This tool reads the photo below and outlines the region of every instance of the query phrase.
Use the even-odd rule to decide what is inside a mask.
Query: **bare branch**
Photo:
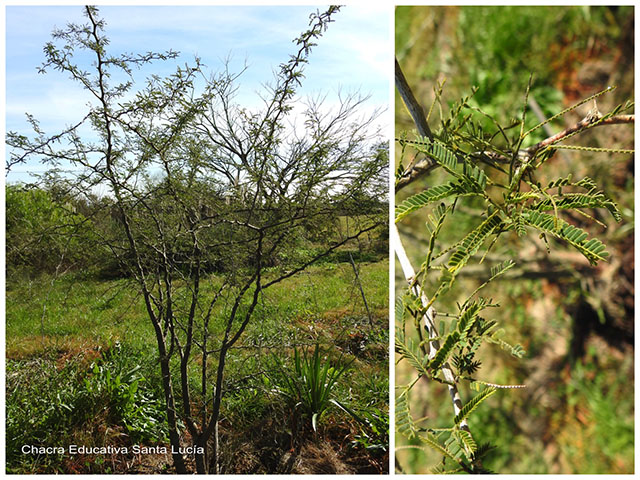
[[[428,298],[423,290],[417,282],[415,278],[415,271],[404,249],[397,227],[394,225],[391,231],[391,240],[397,257],[401,265],[404,276],[413,294],[420,299],[424,308],[428,307],[430,303]],[[431,340],[429,342],[429,359],[434,358],[440,346],[438,340],[439,334],[435,322],[436,313],[433,307],[429,307],[422,317],[424,326],[428,332]],[[441,368],[447,384],[453,405],[454,415],[458,415],[462,407],[462,402],[457,387],[455,377],[447,361]],[[468,426],[466,420],[460,423],[462,429],[468,430]]]

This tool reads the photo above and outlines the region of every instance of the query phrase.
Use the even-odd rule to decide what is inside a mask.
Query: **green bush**
[[[123,353],[121,345],[117,343],[113,348],[109,349],[100,361],[94,363],[89,373],[84,380],[87,398],[88,413],[102,410],[107,412],[110,420],[113,424],[125,426],[132,442],[148,442],[166,439],[167,433],[166,426],[164,420],[164,409],[163,402],[158,398],[157,393],[149,389],[141,364],[131,366],[132,362],[130,356]]]
[[[8,185],[6,189],[6,263],[11,268],[25,266],[29,267],[35,272],[53,272],[61,267],[65,268],[76,266],[87,258],[89,250],[85,247],[91,240],[91,222],[81,214],[77,213],[71,203],[62,203],[55,201],[49,192],[36,188],[28,188],[18,185]]]
[[[78,441],[95,422],[107,422],[106,427],[120,427],[125,430],[131,444],[163,441],[166,437],[166,423],[163,419],[163,403],[160,399],[159,393],[145,377],[144,372],[150,369],[140,354],[117,345],[104,353],[101,358],[88,367],[76,359],[67,360],[60,368],[60,359],[56,359],[54,351],[42,358],[7,361],[6,428],[7,470],[14,473],[38,471],[36,464],[46,463],[48,472],[55,471],[64,458],[60,455],[32,456],[21,455],[22,445],[49,446],[58,446]],[[137,366],[130,368],[127,364],[134,364],[137,356]],[[98,443],[105,439],[94,438]]]
[[[302,350],[301,354],[298,348],[294,348],[293,369],[288,369],[278,357],[274,357],[279,369],[279,374],[275,380],[279,391],[295,409],[311,419],[313,429],[317,432],[317,426],[319,421],[328,408],[337,383],[340,378],[345,372],[351,363],[340,364],[340,361],[336,362],[337,366],[332,366],[332,361],[321,350],[317,342],[311,354],[308,350]]]

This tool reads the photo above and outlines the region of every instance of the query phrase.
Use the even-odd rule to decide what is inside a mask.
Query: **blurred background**
[[[565,219],[603,240],[611,256],[594,268],[576,251],[550,239],[550,254],[539,237],[501,237],[500,248],[491,252],[489,260],[515,259],[518,267],[482,293],[502,306],[491,310],[509,339],[524,346],[527,354],[520,360],[497,348],[483,349],[477,378],[494,383],[527,385],[526,389],[498,391],[470,417],[470,426],[477,443],[489,441],[499,447],[489,456],[485,466],[499,473],[634,473],[634,178],[633,155],[561,150],[546,165],[538,179],[542,182],[572,173],[575,180],[589,175],[619,206],[624,220],[619,224],[601,212],[588,212],[607,228],[577,214]],[[480,88],[469,104],[480,107],[503,125],[520,116],[529,77],[533,73],[528,118],[531,126],[594,93],[614,85],[617,89],[598,98],[598,109],[604,113],[634,97],[634,7],[436,7],[396,7],[396,55],[411,88],[427,111],[434,99],[434,86],[446,80],[442,95],[444,107],[471,93],[472,85]],[[443,385],[420,382],[412,391],[411,406],[414,419],[429,418],[422,426],[447,426],[451,423],[452,407]],[[634,149],[633,124],[596,127],[565,142],[571,145],[627,149]],[[423,262],[426,249],[425,213],[407,216],[399,226],[405,247],[416,269]],[[414,449],[397,451],[398,466],[403,473],[425,473],[441,459],[436,453]],[[536,132],[525,147],[579,122],[594,105],[590,102]],[[415,133],[413,122],[396,92],[396,136],[408,131],[409,140]],[[396,203],[439,181],[441,172],[435,171],[398,192]],[[448,298],[453,303],[481,282],[471,272]],[[396,366],[396,386],[408,383],[416,376],[405,361]],[[397,294],[403,293],[404,278],[396,277]],[[478,222],[471,212],[465,229]],[[408,149],[403,160],[406,166],[414,154]],[[396,447],[408,442],[397,434]],[[460,232],[451,232],[451,239],[459,239]],[[532,103],[541,108],[537,118]],[[462,391],[464,403],[471,393]],[[439,121],[437,110],[430,122]]]

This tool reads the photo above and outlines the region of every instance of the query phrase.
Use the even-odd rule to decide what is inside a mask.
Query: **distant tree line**
[[[50,180],[36,184],[9,183],[6,188],[6,268],[9,273],[18,271],[32,275],[82,271],[89,272],[100,278],[122,278],[132,276],[131,258],[126,254],[126,241],[122,229],[122,218],[113,196],[96,194],[88,190],[79,194],[68,189],[64,181]],[[285,246],[261,260],[270,267],[293,268],[297,259],[296,251],[310,251],[316,243],[320,249],[331,238],[339,239],[341,226],[340,217],[349,217],[354,221],[374,220],[387,213],[388,205],[383,184],[387,180],[384,165],[388,160],[388,144],[383,142],[375,146],[370,155],[379,158],[380,178],[380,191],[368,193],[361,191],[340,194],[328,199],[323,194],[307,201],[306,209],[316,208],[317,214],[309,217],[292,230]],[[266,218],[275,213],[273,208],[265,206],[251,206],[245,203],[251,192],[230,192],[224,185],[210,179],[170,178],[159,176],[154,180],[149,180],[141,196],[145,198],[146,207],[132,197],[132,215],[140,227],[149,222],[144,213],[144,208],[151,209],[168,224],[178,225],[180,213],[172,197],[172,191],[191,196],[194,204],[188,207],[203,218],[215,219],[223,211],[233,210],[238,214],[250,214]],[[207,251],[199,260],[203,271],[211,273],[227,272],[234,268],[252,265],[251,253],[240,248],[229,250],[227,240],[232,235],[233,225],[228,223],[219,223],[204,232]],[[190,246],[180,234],[177,227],[171,254],[173,265],[186,272],[190,267]],[[365,250],[386,255],[388,230],[383,224],[374,242],[364,246]],[[156,261],[152,248],[142,254],[150,264]],[[321,215],[327,208],[334,212],[333,216]]]

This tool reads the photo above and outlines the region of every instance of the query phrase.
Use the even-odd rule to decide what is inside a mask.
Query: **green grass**
[[[155,339],[140,295],[135,284],[128,280],[97,280],[77,275],[63,276],[54,280],[45,274],[39,278],[15,282],[8,278],[6,300],[6,325],[7,351],[9,356],[20,356],[50,344],[63,346],[73,337],[73,343],[93,343],[97,345],[126,338],[128,344],[140,347],[155,345]],[[333,312],[337,315],[362,315],[366,312],[349,263],[331,263],[309,269],[265,291],[261,308],[267,322],[286,324],[298,319],[304,321]],[[370,309],[385,316],[388,300],[388,263],[384,262],[360,264],[361,279]],[[203,287],[204,291],[212,291],[219,282],[213,274]],[[270,326],[263,323],[257,328]]]
[[[47,347],[69,348],[79,345],[99,346],[125,338],[130,345],[141,347],[153,345],[154,338],[140,298],[134,285],[128,280],[100,281],[78,275],[69,275],[54,279],[46,274],[38,278],[14,282],[10,277],[7,282],[6,305],[6,325],[7,353],[9,357],[29,355]]]
[[[49,445],[67,444],[104,445],[120,441],[150,444],[164,441],[163,401],[154,335],[141,298],[131,282],[124,280],[99,280],[76,274],[53,279],[45,275],[38,278],[10,277],[7,283],[7,446],[8,470],[15,473],[40,472],[69,472],[70,458],[51,456],[34,457],[15,454],[22,444]],[[265,291],[249,325],[236,348],[229,353],[223,409],[225,437],[241,437],[243,429],[254,429],[256,420],[268,418],[276,423],[273,428],[287,430],[289,412],[282,397],[272,393],[258,373],[269,367],[266,357],[277,355],[288,364],[290,352],[288,345],[305,344],[315,341],[341,349],[354,365],[335,384],[336,399],[359,407],[388,411],[388,335],[388,261],[358,264],[359,274],[372,317],[370,322],[350,263],[326,263],[312,267]],[[336,408],[321,423],[326,435],[333,423],[352,425],[348,415]],[[203,285],[203,293],[208,296],[221,281],[213,274]],[[200,379],[196,355],[189,382],[198,391]],[[109,473],[108,463],[93,467],[92,473]],[[225,313],[223,304],[216,312],[218,318]],[[222,323],[214,322],[213,332],[222,328]],[[353,435],[363,434],[353,425]],[[77,466],[85,473],[89,467]]]

